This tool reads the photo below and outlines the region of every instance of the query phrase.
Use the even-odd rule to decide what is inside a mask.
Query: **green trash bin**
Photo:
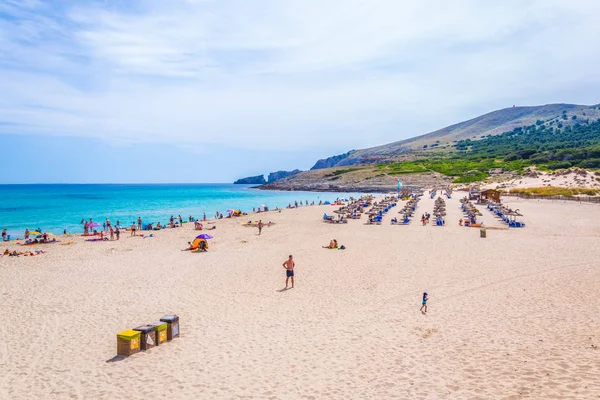
[[[163,343],[167,341],[167,328],[168,324],[165,322],[160,321],[160,322],[153,323],[151,324],[147,324],[152,327],[153,327],[156,333],[156,345],[158,346]]]

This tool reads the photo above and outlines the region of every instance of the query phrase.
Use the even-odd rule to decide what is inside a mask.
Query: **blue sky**
[[[318,158],[415,136],[503,107],[561,102],[589,104],[600,103],[600,50],[597,44],[600,2],[593,0],[509,0],[500,2],[452,1],[401,2],[394,0],[256,0],[86,1],[0,0],[0,133],[5,171],[0,177],[0,183],[59,182],[222,182],[279,169],[309,168]]]

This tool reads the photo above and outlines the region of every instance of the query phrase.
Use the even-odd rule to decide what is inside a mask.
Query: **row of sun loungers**
[[[351,198],[350,202],[346,205],[344,205],[338,209],[334,211],[339,216],[328,215],[325,212],[323,216],[323,221],[329,223],[340,223],[344,224],[348,223],[348,219],[360,219],[363,213],[365,208],[370,206],[372,201],[372,196],[366,196],[358,199]]]
[[[461,204],[461,208],[465,215],[464,226],[471,227],[481,227],[484,223],[477,223],[477,217],[482,215],[480,211],[465,197],[459,201],[463,204]]]
[[[395,219],[391,221],[391,225],[408,225],[411,221],[410,217],[413,216],[419,201],[422,194],[416,194],[410,196],[411,200],[409,200],[405,206],[398,213],[403,215],[402,220],[397,220]]]
[[[383,215],[387,214],[390,210],[392,208],[397,206],[396,197],[386,198],[382,202],[378,203],[374,203],[372,209],[368,211],[369,219],[367,224],[371,225],[375,224],[380,225],[382,221]]]
[[[525,227],[525,223],[521,221],[517,221],[516,219],[518,216],[522,216],[517,209],[513,211],[512,209],[505,207],[499,203],[489,203],[486,207],[510,227],[520,228]]]
[[[435,218],[434,221],[436,226],[444,226],[445,224],[445,220],[444,218],[446,214],[445,201],[442,197],[438,197],[434,203],[434,207],[433,214]]]

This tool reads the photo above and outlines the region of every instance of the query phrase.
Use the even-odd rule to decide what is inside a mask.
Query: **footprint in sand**
[[[425,339],[427,339],[433,336],[433,334],[440,332],[437,329],[433,328],[424,328],[416,327],[415,330],[418,335]]]

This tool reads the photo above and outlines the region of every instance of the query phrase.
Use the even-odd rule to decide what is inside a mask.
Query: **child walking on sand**
[[[426,305],[428,298],[428,293],[424,291],[422,301],[422,306],[420,310],[421,312],[425,314],[427,311],[427,303]]]

